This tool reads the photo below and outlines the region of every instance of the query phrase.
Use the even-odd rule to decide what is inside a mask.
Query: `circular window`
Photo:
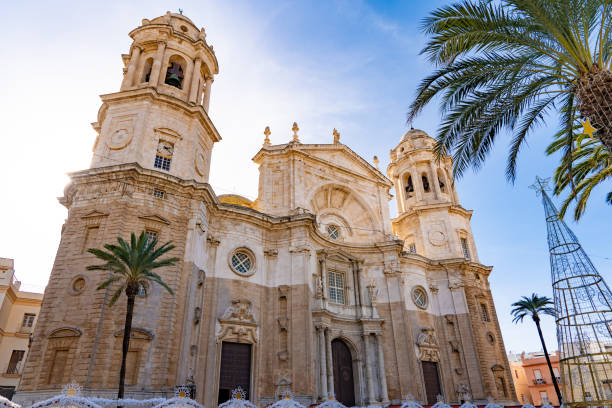
[[[419,286],[420,287],[415,287],[412,292],[412,299],[416,306],[422,309],[426,309],[428,300],[426,291],[421,287]]]
[[[254,257],[251,252],[245,248],[241,248],[236,250],[231,254],[230,259],[230,265],[233,271],[238,274],[242,276],[250,276],[255,272],[255,268]]]
[[[74,295],[77,295],[81,293],[86,285],[86,278],[82,275],[78,275],[73,278],[73,279],[70,286],[70,293]]]
[[[339,228],[335,225],[329,225],[327,228],[327,232],[330,238],[335,240],[339,238]]]
[[[180,28],[183,32],[187,32],[188,30],[188,29],[185,25],[181,25]]]

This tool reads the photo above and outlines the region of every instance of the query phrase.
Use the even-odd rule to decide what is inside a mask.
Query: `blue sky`
[[[370,161],[377,154],[382,170],[387,167],[390,151],[408,128],[404,117],[419,80],[434,69],[419,53],[426,40],[418,29],[421,19],[443,1],[399,1],[395,2],[331,1],[295,2],[257,1],[166,1],[129,2],[109,1],[101,2],[13,2],[2,5],[6,17],[0,26],[2,95],[0,99],[4,171],[0,186],[5,196],[0,201],[0,256],[15,258],[18,276],[28,288],[42,290],[52,266],[66,210],[56,201],[68,180],[64,173],[89,167],[95,134],[89,124],[96,120],[100,94],[117,91],[121,80],[121,53],[127,53],[130,43],[127,33],[145,19],[180,9],[198,25],[205,27],[221,66],[213,86],[210,115],[224,139],[214,147],[210,182],[218,193],[236,192],[252,198],[257,194],[258,169],[250,160],[262,144],[264,126],[271,126],[273,144],[289,141],[292,121],[298,121],[302,142],[331,143],[333,127],[341,132],[341,141]],[[519,160],[519,174],[514,186],[504,179],[505,153],[509,137],[501,137],[485,166],[477,173],[469,172],[457,183],[462,206],[474,210],[472,226],[481,262],[494,267],[490,280],[507,351],[535,350],[540,348],[533,324],[513,325],[509,318],[510,303],[531,292],[552,296],[543,208],[532,190],[527,189],[537,175],[551,176],[557,159],[545,157],[544,150],[558,121],[552,116],[547,125],[533,133]],[[603,202],[611,184],[594,192],[587,214],[579,224],[569,222],[601,273],[611,280],[612,256],[610,252],[611,208]],[[434,136],[441,117],[436,106],[429,106],[413,124]],[[556,348],[552,321],[544,323],[549,348]]]

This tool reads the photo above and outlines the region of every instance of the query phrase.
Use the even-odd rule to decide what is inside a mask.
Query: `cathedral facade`
[[[177,246],[170,254],[182,261],[159,272],[174,294],[152,284],[136,300],[126,377],[127,395],[136,398],[172,395],[175,386],[189,385],[198,401],[210,408],[227,399],[234,388],[242,386],[252,401],[263,406],[288,389],[306,405],[326,399],[331,392],[347,406],[386,405],[412,394],[422,402],[433,403],[438,393],[454,404],[470,393],[474,399],[514,400],[514,389],[488,280],[492,267],[480,264],[470,225],[471,211],[460,206],[451,171],[451,158],[436,161],[432,149],[434,140],[421,130],[410,129],[392,150],[387,175],[343,144],[335,130],[328,143],[302,144],[295,123],[292,139],[283,144],[271,145],[267,129],[262,147],[253,158],[260,171],[258,198],[254,202],[237,195],[217,195],[208,183],[213,145],[222,139],[207,113],[218,62],[204,32],[182,15],[169,13],[143,23],[129,34],[134,42],[124,58],[124,78],[119,92],[105,95],[94,126],[97,134],[90,169],[73,173],[60,201],[69,211],[16,399],[24,404],[56,394],[70,381],[78,382],[89,395],[113,397],[117,388],[125,312],[125,296],[113,307],[107,306],[114,288],[95,290],[107,277],[105,272],[85,270],[88,265],[99,263],[87,250],[142,231],[162,242],[171,241]],[[389,218],[390,190],[394,190],[399,216]]]

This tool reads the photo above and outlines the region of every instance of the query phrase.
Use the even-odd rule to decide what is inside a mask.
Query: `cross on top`
[[[533,184],[529,186],[529,188],[535,190],[537,194],[540,194],[545,191],[550,191],[550,188],[548,184],[550,180],[550,178],[541,178],[538,176],[536,176],[536,180]]]

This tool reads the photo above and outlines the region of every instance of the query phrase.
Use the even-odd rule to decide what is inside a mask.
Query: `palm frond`
[[[91,265],[86,268],[93,271],[98,270],[113,272],[113,276],[106,278],[96,289],[105,289],[117,282],[121,282],[120,288],[115,290],[109,305],[113,305],[123,292],[145,281],[151,281],[165,288],[170,294],[174,294],[173,290],[165,283],[160,275],[151,271],[156,269],[173,266],[181,260],[176,257],[162,259],[160,258],[176,247],[169,241],[157,248],[157,240],[148,241],[144,231],[137,238],[135,233],[131,233],[129,242],[120,237],[116,238],[118,245],[104,244],[104,250],[92,248],[87,251],[106,263],[99,265]],[[133,289],[129,290],[128,296],[133,296]]]

